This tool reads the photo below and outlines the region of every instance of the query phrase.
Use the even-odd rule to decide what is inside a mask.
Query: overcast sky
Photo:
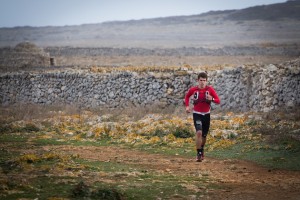
[[[286,2],[286,0],[0,0],[0,27],[31,26],[55,26],[76,25],[94,23],[99,23],[107,21],[122,20],[141,19],[161,17],[199,14],[213,10],[219,10],[240,9],[258,5],[266,5],[276,3]]]

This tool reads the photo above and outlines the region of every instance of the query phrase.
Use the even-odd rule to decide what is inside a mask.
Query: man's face
[[[199,87],[201,88],[205,88],[207,83],[207,79],[203,78],[199,78],[198,81]]]

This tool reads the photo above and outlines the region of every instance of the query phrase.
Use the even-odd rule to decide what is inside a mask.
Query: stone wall
[[[211,72],[212,82],[219,94],[222,101],[221,107],[228,109],[237,109],[241,111],[246,111],[250,110],[267,112],[281,108],[293,108],[300,105],[300,59],[297,60],[278,65],[274,65],[272,64],[255,68],[251,67],[241,67],[229,70]]]
[[[2,105],[18,103],[26,103],[49,104],[59,103],[68,104],[78,104],[88,107],[96,107],[100,106],[109,107],[123,107],[131,105],[142,105],[158,104],[163,106],[172,105],[181,105],[185,94],[188,88],[196,84],[197,72],[193,71],[182,71],[164,72],[148,72],[142,73],[132,72],[96,73],[89,71],[44,72],[40,73],[31,73],[27,72],[19,73],[9,73],[0,75],[0,101]],[[290,107],[288,108],[299,107],[300,103],[300,59],[278,65],[254,66],[249,67],[243,66],[236,68],[213,71],[209,71],[209,84],[212,84],[219,95],[221,99],[221,104],[212,107],[216,109],[242,111],[263,111],[267,112],[279,108]]]
[[[81,56],[146,56],[235,56],[241,56],[246,55],[250,56],[261,55],[281,55],[296,56],[300,55],[300,48],[299,44],[293,44],[281,46],[280,45],[274,46],[270,45],[262,46],[257,46],[253,45],[247,46],[227,46],[216,48],[193,47],[171,48],[156,48],[152,49],[142,48],[117,48],[107,47],[91,48],[69,47],[48,47],[44,49],[46,53],[47,52],[52,56],[56,57],[61,56],[67,57],[72,56],[76,57]]]

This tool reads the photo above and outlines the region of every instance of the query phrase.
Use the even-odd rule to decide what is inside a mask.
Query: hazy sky
[[[162,17],[170,16],[187,15],[199,14],[213,10],[219,10],[240,9],[258,5],[264,5],[276,3],[286,2],[286,0],[0,0],[0,27],[31,26],[53,26],[76,25],[92,23],[100,23],[106,21],[140,19]]]

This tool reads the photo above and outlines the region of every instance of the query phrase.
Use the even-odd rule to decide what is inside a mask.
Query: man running
[[[185,100],[186,112],[189,113],[192,111],[189,105],[190,98],[192,95],[193,105],[194,103],[193,112],[193,118],[194,124],[196,131],[196,139],[195,137],[197,153],[196,161],[201,162],[204,158],[204,146],[206,142],[206,137],[208,133],[210,125],[210,114],[211,102],[216,104],[220,104],[220,100],[216,92],[212,86],[207,86],[207,79],[208,77],[206,72],[201,72],[198,76],[198,86],[191,87],[188,91],[185,96]]]

